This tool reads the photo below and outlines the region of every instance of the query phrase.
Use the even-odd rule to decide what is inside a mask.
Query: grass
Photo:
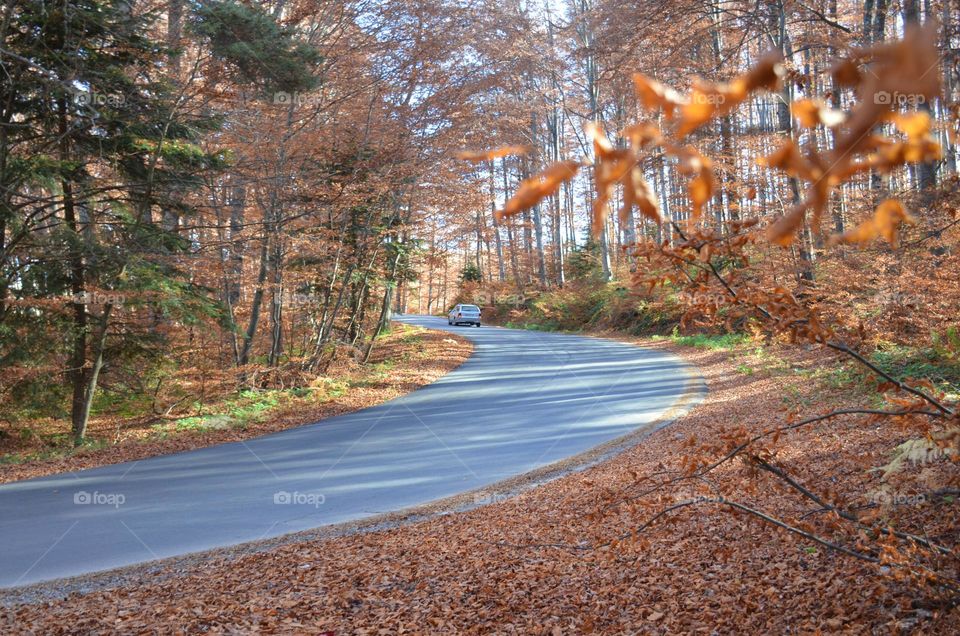
[[[782,386],[781,401],[785,407],[789,409],[802,408],[806,408],[812,405],[812,399],[804,394],[804,393],[796,384],[786,384]]]
[[[871,356],[871,361],[886,373],[899,380],[910,379],[928,379],[939,389],[951,394],[960,393],[960,359],[935,347],[919,348],[886,344],[879,347]]]
[[[818,382],[831,389],[842,389],[847,388],[862,379],[856,372],[852,364],[848,363],[841,363],[835,366],[825,367],[820,366],[810,369],[793,368],[793,374],[811,380]]]
[[[524,322],[520,323],[509,321],[504,326],[507,328],[516,329],[520,329],[532,331],[547,332],[552,332],[559,331],[560,329],[559,325],[551,320],[544,323]]]
[[[729,351],[751,341],[751,335],[741,333],[730,333],[717,335],[705,334],[680,335],[675,328],[670,336],[653,336],[652,340],[666,340],[678,345],[718,351]]]
[[[352,388],[357,387],[374,387],[382,383],[388,378],[389,374],[396,366],[397,360],[390,359],[371,365],[369,371],[364,378],[349,381],[348,386]]]
[[[738,373],[749,376],[761,371],[776,375],[797,376],[832,390],[847,390],[859,385],[872,387],[873,374],[855,363],[844,361],[838,364],[811,368],[795,368],[760,343],[749,353],[741,348],[754,340],[749,334],[741,333],[680,335],[675,325],[670,335],[652,335],[651,339],[688,347],[741,354],[750,357],[735,367]],[[921,348],[881,343],[871,355],[871,360],[885,372],[898,379],[928,379],[951,400],[960,395],[960,334],[952,327],[941,334],[934,334],[930,346]],[[528,307],[528,320],[507,322],[505,327],[546,332],[565,330],[577,332],[592,325],[612,321],[603,319],[616,313],[626,301],[621,288],[610,283],[580,297],[558,292],[542,295]],[[668,324],[669,316],[662,307],[656,310],[642,302],[635,304],[631,319],[624,324],[614,319],[615,326],[628,333],[640,335]],[[574,316],[583,316],[578,328],[570,319]],[[796,402],[795,396],[787,395],[785,401]],[[871,393],[871,401],[878,399]]]
[[[71,435],[65,434],[52,437],[47,440],[51,447],[35,451],[23,453],[12,453],[0,455],[0,465],[15,465],[29,462],[63,458],[82,451],[95,450],[107,447],[109,444],[104,440],[89,438],[79,446],[74,447]]]
[[[320,403],[341,397],[353,386],[361,385],[361,382],[341,382],[331,378],[322,377],[317,379],[311,386],[280,390],[246,390],[217,404],[214,410],[205,414],[181,418],[174,421],[153,425],[154,438],[163,438],[174,432],[201,432],[231,428],[243,429],[253,423],[260,422],[281,409]],[[196,404],[195,409],[199,411],[203,409],[203,405]],[[374,365],[373,373],[378,373],[377,367],[385,364]],[[395,363],[390,360],[390,369]]]
[[[586,278],[574,280],[562,289],[557,289],[525,297],[522,303],[505,299],[490,309],[489,320],[511,328],[550,332],[560,331],[577,332],[596,330],[617,330],[639,336],[668,331],[679,321],[678,305],[674,300],[663,303],[652,303],[631,293],[629,288],[621,281],[603,282],[599,280]]]

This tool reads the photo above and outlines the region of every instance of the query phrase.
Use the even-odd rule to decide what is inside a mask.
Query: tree
[[[476,264],[468,263],[461,272],[460,277],[460,283],[471,282],[483,282],[482,274]]]
[[[194,143],[198,132],[209,128],[209,121],[180,112],[176,89],[157,71],[167,59],[164,48],[149,36],[153,15],[135,15],[126,2],[89,0],[52,5],[35,2],[11,3],[8,8],[18,17],[3,35],[5,69],[17,82],[4,87],[5,121],[19,123],[7,130],[0,151],[5,199],[2,212],[4,219],[3,287],[25,302],[2,312],[6,328],[15,332],[39,312],[51,312],[52,323],[61,322],[50,302],[67,295],[71,318],[62,344],[69,352],[66,373],[72,387],[70,414],[74,443],[81,444],[107,353],[123,343],[110,344],[111,321],[126,303],[132,307],[146,302],[146,294],[173,293],[156,304],[166,310],[190,295],[190,286],[165,255],[188,247],[176,233],[154,224],[155,210],[180,205],[173,193],[198,184],[194,174],[222,163],[220,157],[204,153]],[[9,361],[45,356],[27,342],[13,345],[3,358]]]

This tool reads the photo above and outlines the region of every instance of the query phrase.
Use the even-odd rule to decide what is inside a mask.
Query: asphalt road
[[[409,316],[401,320],[432,328],[453,330],[475,341],[475,354],[459,368],[427,387],[376,407],[251,440],[0,486],[0,587],[12,587],[252,541],[394,511],[486,486],[580,453],[625,434],[658,418],[683,394],[690,370],[679,360],[667,354],[600,339],[488,327],[448,327],[444,319]]]

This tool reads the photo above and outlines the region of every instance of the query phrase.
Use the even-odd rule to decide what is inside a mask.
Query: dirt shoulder
[[[464,362],[473,352],[472,343],[460,336],[397,323],[379,340],[368,365],[361,365],[351,355],[344,356],[325,376],[316,378],[311,389],[298,394],[288,391],[265,392],[238,398],[227,404],[209,404],[207,417],[141,424],[126,423],[119,428],[112,424],[92,425],[90,433],[94,445],[69,452],[48,452],[35,444],[28,448],[9,442],[0,448],[0,483],[9,482],[135,460],[253,438],[369,407],[403,395],[435,381]]]
[[[273,633],[332,631],[338,634],[409,633],[805,633],[819,630],[852,633],[923,631],[948,634],[960,629],[957,609],[938,609],[914,586],[879,578],[875,566],[833,553],[769,525],[707,505],[679,509],[632,538],[623,537],[662,508],[701,492],[694,486],[638,498],[637,478],[679,469],[699,445],[765,429],[786,411],[809,415],[864,398],[834,373],[835,361],[829,356],[793,349],[759,351],[747,343],[724,351],[645,342],[650,346],[671,348],[699,367],[711,392],[692,411],[609,460],[506,499],[489,492],[490,505],[395,527],[288,544],[246,555],[217,556],[175,569],[160,567],[119,589],[73,594],[68,599],[0,609],[0,631],[52,633],[166,631],[256,632]],[[880,478],[863,467],[887,464],[889,451],[909,433],[852,416],[787,432],[777,446],[778,461],[812,489],[832,491],[834,497],[867,502]],[[806,502],[741,464],[730,464],[713,477],[715,492],[778,515],[805,514],[812,528],[829,534],[829,520]],[[896,523],[955,547],[958,505],[941,500],[916,509]]]

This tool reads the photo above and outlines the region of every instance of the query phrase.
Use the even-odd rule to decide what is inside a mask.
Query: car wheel
[[[476,322],[476,326],[477,328],[481,327],[481,323],[479,321],[477,324]]]

